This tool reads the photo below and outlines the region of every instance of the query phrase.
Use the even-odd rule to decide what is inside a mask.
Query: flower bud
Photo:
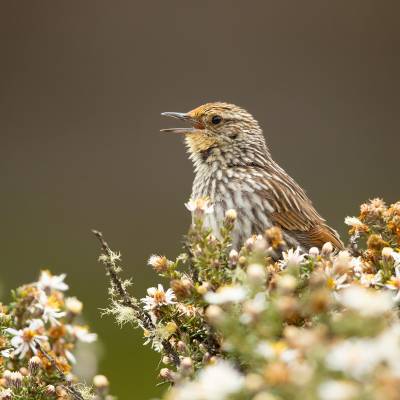
[[[208,306],[205,313],[206,317],[211,323],[216,324],[220,323],[223,319],[224,315],[224,313],[220,306],[215,305],[212,305]]]
[[[37,375],[37,374],[39,370],[42,366],[42,362],[40,358],[38,356],[34,356],[29,360],[28,365],[29,373],[33,376]]]
[[[168,356],[163,356],[162,359],[162,363],[166,365],[170,364],[172,363],[172,359]]]
[[[382,257],[384,261],[389,262],[389,261],[393,260],[393,249],[390,247],[384,247],[382,250]]]
[[[328,258],[330,256],[333,251],[333,246],[331,242],[326,242],[323,246],[321,250],[321,256],[325,258]]]
[[[9,386],[12,387],[13,387],[18,390],[19,389],[22,387],[23,376],[20,372],[16,371],[18,372],[11,372],[9,376]]]
[[[45,387],[45,394],[48,396],[54,396],[56,392],[56,390],[54,386],[50,384]]]
[[[280,277],[277,282],[277,285],[280,290],[286,293],[291,292],[295,290],[297,286],[297,281],[295,277],[293,275],[285,274]]]
[[[177,344],[177,348],[178,352],[183,353],[185,353],[187,351],[187,347],[185,343],[182,341],[178,341]]]
[[[177,377],[176,373],[175,373],[171,370],[167,368],[162,368],[159,374],[161,378],[168,381],[173,382],[175,381]]]
[[[13,398],[13,394],[11,390],[12,389],[7,389],[3,390],[0,390],[0,400],[11,400]]]
[[[260,264],[253,263],[255,264],[251,264],[247,267],[246,274],[247,272],[247,277],[251,284],[262,285],[265,281],[266,275],[264,267]]]
[[[264,384],[264,382],[263,378],[259,375],[255,373],[250,373],[246,376],[245,381],[245,385],[247,389],[251,392],[256,392],[262,388]]]
[[[28,376],[29,374],[29,370],[25,367],[21,367],[19,370],[20,373],[24,376]]]
[[[203,356],[202,363],[205,364],[209,363],[209,362],[211,358],[211,356],[209,352],[206,352]]]
[[[75,297],[68,297],[65,301],[65,306],[68,312],[69,312],[74,315],[78,315],[81,314],[83,307],[83,303],[80,301]]]
[[[6,370],[4,371],[2,376],[5,381],[7,386],[10,386],[10,381],[12,372],[10,370]]]
[[[319,249],[316,247],[311,247],[309,250],[309,254],[313,259],[314,257],[314,259],[318,257],[319,253]]]
[[[227,221],[232,223],[233,222],[237,219],[237,214],[236,210],[232,209],[226,210],[225,217]]]
[[[239,256],[238,252],[234,249],[232,249],[229,254],[229,260],[230,264],[234,266],[235,265],[237,264]]]
[[[188,375],[192,373],[193,371],[193,362],[191,358],[189,357],[184,357],[181,361],[180,367],[182,372],[184,375]]]
[[[105,394],[107,393],[109,386],[109,382],[106,376],[102,375],[95,375],[93,379],[93,384],[96,389],[98,393]]]

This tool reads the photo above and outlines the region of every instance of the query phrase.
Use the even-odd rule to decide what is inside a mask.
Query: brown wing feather
[[[324,220],[315,209],[311,201],[299,185],[278,166],[272,175],[272,179],[266,179],[267,183],[271,190],[265,191],[264,195],[267,197],[275,211],[270,216],[273,222],[297,238],[300,244],[308,248],[315,246],[320,247],[325,243],[329,241],[338,249],[343,249],[344,247],[336,231],[329,227]]]

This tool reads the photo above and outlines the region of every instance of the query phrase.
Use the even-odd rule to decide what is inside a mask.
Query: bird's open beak
[[[188,122],[192,125],[192,127],[174,128],[161,129],[161,132],[168,133],[176,133],[185,134],[192,133],[198,130],[199,129],[198,124],[198,122],[187,113],[173,112],[164,112],[160,115],[173,118]]]

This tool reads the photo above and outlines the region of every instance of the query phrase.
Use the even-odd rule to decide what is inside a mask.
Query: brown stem
[[[116,289],[122,305],[130,308],[135,311],[136,316],[141,322],[144,328],[151,332],[154,331],[155,327],[149,314],[134,302],[129,294],[124,287],[123,283],[115,268],[116,267],[114,263],[109,261],[112,254],[110,247],[104,239],[102,233],[96,230],[92,230],[93,234],[97,237],[100,242],[103,251],[107,258],[104,262],[107,273],[109,274],[112,286]],[[164,350],[172,359],[176,366],[180,366],[180,361],[179,356],[168,340],[163,340],[162,343]]]

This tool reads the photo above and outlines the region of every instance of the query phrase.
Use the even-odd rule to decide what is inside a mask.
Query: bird
[[[313,247],[320,248],[329,241],[336,249],[341,250],[344,246],[337,232],[329,226],[316,210],[303,189],[278,163],[273,160],[258,121],[246,110],[236,105],[223,102],[209,102],[188,112],[164,112],[160,115],[184,121],[189,126],[177,128],[161,129],[165,133],[183,134],[188,152],[194,167],[194,177],[191,199],[208,199],[213,206],[211,212],[204,216],[204,224],[217,238],[227,210],[234,209],[237,215],[232,235],[232,247],[239,248],[250,236],[264,233],[268,228],[279,227],[287,245],[308,250]]]

